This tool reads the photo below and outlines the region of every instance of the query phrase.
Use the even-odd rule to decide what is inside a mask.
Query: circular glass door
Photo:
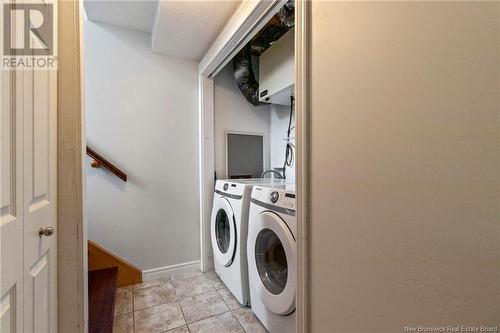
[[[223,197],[215,197],[212,213],[211,224],[211,235],[213,252],[215,261],[219,264],[226,267],[231,265],[234,257],[236,244],[236,230],[233,210],[228,200]]]
[[[230,221],[224,209],[219,209],[216,216],[215,224],[215,228],[217,245],[221,253],[227,253],[230,243],[231,236],[230,233]]]
[[[282,293],[286,286],[288,275],[288,265],[285,250],[278,236],[271,229],[263,229],[258,234],[255,247],[255,257],[257,269],[261,280],[263,284],[269,292],[275,295]]]
[[[247,245],[249,276],[251,286],[257,293],[259,298],[270,311],[279,315],[287,315],[294,311],[295,307],[296,283],[296,246],[295,239],[284,220],[276,213],[269,211],[264,211],[253,218],[249,223],[249,229]]]

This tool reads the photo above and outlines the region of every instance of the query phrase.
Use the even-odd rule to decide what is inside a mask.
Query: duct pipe
[[[259,102],[259,84],[256,79],[253,71],[251,55],[251,43],[249,43],[233,58],[233,63],[234,77],[240,90],[247,101],[253,105],[258,106],[266,103]],[[295,5],[294,0],[289,0],[279,11],[276,15],[281,25],[288,30],[294,26],[294,19]],[[274,42],[276,39],[268,41],[270,43]]]

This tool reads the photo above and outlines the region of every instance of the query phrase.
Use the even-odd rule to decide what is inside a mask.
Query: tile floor
[[[182,274],[121,288],[117,289],[113,333],[244,333],[266,333],[265,329],[253,314],[250,308],[242,307],[213,270],[207,273],[197,272]]]

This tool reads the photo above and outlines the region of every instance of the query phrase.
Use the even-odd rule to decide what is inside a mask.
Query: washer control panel
[[[283,207],[293,210],[297,209],[296,208],[296,204],[295,193],[285,193],[283,199]]]
[[[240,196],[242,195],[251,188],[250,186],[243,184],[238,183],[236,182],[232,182],[229,180],[217,180],[215,188],[215,190],[229,195]]]
[[[279,197],[279,192],[277,191],[272,191],[270,194],[270,200],[272,203],[276,203],[278,201]]]

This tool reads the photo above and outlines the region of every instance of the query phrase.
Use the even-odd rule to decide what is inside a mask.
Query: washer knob
[[[277,202],[279,197],[279,193],[276,191],[272,191],[274,192],[271,192],[270,196],[270,200],[272,203],[276,203]]]
[[[229,186],[228,182],[227,184],[226,182],[223,186],[223,190],[226,191],[227,191],[227,190]]]

